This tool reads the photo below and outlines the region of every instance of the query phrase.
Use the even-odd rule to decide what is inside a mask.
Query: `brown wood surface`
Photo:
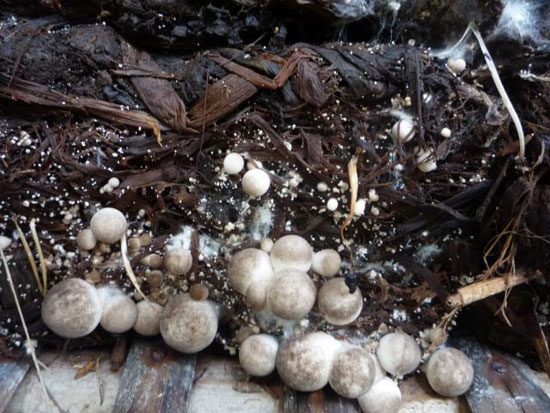
[[[327,387],[317,391],[308,393],[298,392],[286,387],[284,392],[283,409],[283,413],[319,413],[323,412],[328,413],[360,413],[361,411],[356,400],[344,398],[338,395]]]

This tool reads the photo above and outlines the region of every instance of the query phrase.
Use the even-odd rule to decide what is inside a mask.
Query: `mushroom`
[[[99,210],[92,217],[90,224],[90,228],[97,240],[109,244],[119,241],[127,230],[127,222],[122,212],[114,208],[107,207]]]
[[[338,207],[338,201],[337,199],[332,197],[333,198],[329,198],[326,204],[326,208],[330,211],[336,211],[336,210]]]
[[[267,283],[273,276],[273,271],[268,254],[258,249],[250,248],[239,251],[235,254],[229,263],[227,271],[230,285],[241,294],[246,295],[250,287],[254,284],[259,283],[267,287]]]
[[[82,250],[87,251],[92,250],[96,246],[97,240],[93,233],[91,229],[82,229],[77,235],[76,240],[78,247]]]
[[[200,301],[193,300],[190,294],[182,293],[171,297],[161,313],[160,322],[160,332],[166,344],[175,349],[184,353],[195,353],[202,350],[211,344],[215,337],[218,327],[218,312],[214,303],[208,300]]]
[[[401,405],[401,392],[396,382],[387,377],[385,377],[374,383],[369,390],[357,399],[363,413],[397,413]]]
[[[464,59],[460,58],[449,58],[447,62],[447,65],[450,70],[457,75],[463,72],[466,68],[466,62]]]
[[[242,185],[243,191],[251,197],[255,198],[260,197],[266,193],[269,189],[271,181],[269,175],[261,169],[251,169],[245,173],[242,179]]]
[[[226,173],[232,175],[240,173],[244,167],[244,159],[240,154],[236,153],[230,153],[225,156],[223,163],[223,168]]]
[[[305,318],[314,305],[317,292],[315,285],[308,274],[294,269],[288,269],[276,273],[267,290],[267,303],[273,313],[279,317],[288,320],[296,320]]]
[[[292,338],[282,343],[279,348],[276,359],[276,368],[279,375],[284,382],[290,387],[299,391],[314,391],[323,388],[328,382],[332,364],[335,354],[341,344],[331,336],[323,332],[315,332],[296,338]]]
[[[369,352],[369,356],[373,362],[375,370],[374,371],[374,383],[385,377],[387,377],[387,374],[385,370],[384,370],[375,354]]]
[[[273,336],[265,334],[255,334],[247,338],[241,345],[239,351],[239,362],[248,375],[261,377],[268,375],[274,371],[278,347],[278,342]]]
[[[265,238],[261,240],[260,245],[261,250],[269,254],[271,251],[273,247],[274,243],[272,239],[270,238]]]
[[[271,264],[276,272],[280,270],[290,268],[305,272],[309,270],[312,264],[313,250],[309,243],[303,238],[297,235],[287,235],[278,239],[274,244],[270,254]]]
[[[474,376],[474,372],[471,360],[462,351],[452,348],[442,348],[433,353],[427,364],[426,371],[426,375],[429,383],[433,390],[441,395],[449,397],[455,397],[464,394],[472,384]]]
[[[417,166],[420,171],[426,173],[430,172],[437,169],[437,163],[435,158],[435,154],[433,148],[428,148],[425,150],[421,148],[416,148],[415,150]]]
[[[119,334],[130,330],[136,323],[138,312],[135,302],[129,297],[124,294],[118,287],[108,286],[98,290],[103,303],[103,309],[100,324],[104,330],[112,333]]]
[[[340,269],[341,265],[341,259],[339,254],[336,250],[332,249],[325,249],[315,253],[312,258],[312,270],[318,274],[326,278],[330,278],[336,275]]]
[[[164,264],[168,272],[176,276],[181,276],[187,274],[190,270],[192,266],[193,262],[191,252],[183,248],[176,248],[166,252],[164,258]]]
[[[415,135],[415,126],[410,120],[406,119],[401,119],[394,124],[391,130],[391,133],[394,139],[395,140],[404,143],[410,141]]]
[[[62,281],[54,286],[47,294],[42,305],[41,313],[42,319],[49,329],[58,335],[65,338],[76,338],[85,336],[93,331],[100,322],[102,314],[102,301],[97,291],[92,285],[81,279],[74,278],[70,278]]]
[[[421,359],[421,352],[419,347],[414,338],[407,334],[400,332],[394,332],[386,335],[381,339],[376,353],[382,367],[391,374],[397,377],[401,377],[414,371],[420,363]]]
[[[334,391],[343,397],[352,398],[356,398],[367,392],[373,383],[375,376],[375,366],[369,353],[359,346],[349,346],[351,347],[337,353],[333,362],[329,379],[329,383]]]
[[[346,283],[344,278],[334,278],[325,282],[319,291],[318,300],[318,306],[320,312],[328,322],[337,325],[347,325],[354,321],[361,313],[363,305],[363,299],[360,290],[356,288],[355,292],[351,293]]]
[[[145,300],[143,300],[137,303],[137,318],[133,328],[139,334],[145,336],[154,336],[159,334],[160,330],[159,326],[160,318],[163,308],[161,305]]]
[[[163,263],[163,259],[159,254],[153,253],[144,257],[140,260],[140,264],[147,266],[150,268],[155,269],[161,268]]]

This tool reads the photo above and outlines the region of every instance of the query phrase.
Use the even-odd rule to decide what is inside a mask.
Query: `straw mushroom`
[[[317,292],[315,285],[307,273],[291,269],[277,272],[267,290],[267,302],[272,312],[277,316],[286,320],[296,320],[305,318],[314,305]]]
[[[373,384],[369,390],[357,399],[363,413],[397,413],[401,405],[401,392],[396,382],[387,377],[385,377]]]
[[[160,330],[159,322],[163,307],[156,303],[150,302],[146,300],[143,300],[137,303],[137,318],[133,328],[139,334],[145,336],[154,336],[159,334]]]
[[[375,376],[375,366],[369,353],[359,346],[351,346],[345,350],[338,352],[333,363],[329,379],[329,383],[335,392],[344,397],[351,398],[356,398],[367,392],[373,383]]]
[[[244,159],[240,154],[236,153],[230,153],[225,156],[223,163],[223,169],[227,174],[232,175],[240,173],[244,167]]]
[[[191,252],[183,248],[176,248],[171,250],[167,251],[164,257],[164,264],[168,272],[176,276],[181,276],[187,274],[190,270],[193,264]]]
[[[104,330],[112,333],[119,334],[130,330],[136,323],[138,312],[135,302],[131,298],[127,296],[117,287],[108,286],[100,289],[99,294],[102,299],[103,305],[103,312],[101,318],[100,324]]]
[[[332,364],[335,355],[340,345],[338,341],[331,336],[323,332],[315,332],[301,337],[289,339],[281,344],[276,359],[276,365],[277,371],[282,380],[290,387],[299,391],[314,391],[323,388],[328,382]]]
[[[260,197],[266,193],[269,189],[271,181],[269,175],[261,169],[251,169],[245,173],[242,179],[242,185],[243,191],[251,197],[256,198]]]
[[[310,244],[303,238],[297,235],[287,235],[278,239],[273,246],[270,254],[271,264],[276,272],[283,269],[290,268],[305,272],[309,270],[312,264],[313,250]]]
[[[96,246],[97,240],[93,233],[91,229],[82,229],[77,235],[76,240],[78,247],[82,250],[87,251],[92,250]]]
[[[268,254],[258,249],[249,248],[239,251],[234,255],[229,263],[227,270],[230,285],[241,294],[246,295],[250,287],[256,283],[262,283],[264,286],[273,276],[273,271]]]
[[[162,312],[160,319],[160,332],[166,344],[175,349],[184,353],[195,353],[202,350],[211,344],[215,337],[218,327],[218,312],[214,303],[208,300],[200,301],[195,300],[187,293],[175,295],[171,297]]]
[[[247,338],[241,345],[239,351],[239,360],[242,367],[249,375],[261,377],[268,375],[274,371],[278,347],[278,342],[273,336],[265,334],[255,334]]]
[[[92,217],[90,224],[90,228],[97,240],[109,244],[119,241],[127,230],[127,222],[122,212],[114,208],[107,207],[99,210]]]
[[[394,139],[399,142],[404,143],[412,140],[415,135],[415,129],[414,125],[411,121],[406,119],[403,119],[396,122],[391,129],[391,133]]]
[[[336,250],[332,249],[325,249],[315,253],[312,258],[312,270],[318,274],[326,278],[330,278],[336,275],[340,269],[341,265],[341,259],[339,254]]]
[[[69,278],[64,280],[57,284],[49,291],[44,300],[41,311],[42,319],[49,329],[58,335],[65,338],[76,338],[85,336],[93,331],[100,322],[102,314],[102,301],[97,291],[92,285],[81,279],[73,278]]]
[[[328,322],[337,325],[347,325],[354,321],[361,313],[363,305],[363,300],[361,292],[357,288],[352,294],[347,286],[344,278],[334,278],[325,282],[319,291],[318,302],[319,311]]]
[[[419,347],[414,338],[407,334],[400,332],[386,334],[380,341],[376,354],[380,363],[385,370],[396,377],[401,377],[414,371],[420,363],[421,359],[421,352]]]
[[[426,375],[429,383],[433,390],[441,395],[449,397],[455,397],[464,394],[472,384],[474,376],[474,372],[471,360],[462,351],[452,348],[442,348],[433,353],[427,364],[426,371]]]

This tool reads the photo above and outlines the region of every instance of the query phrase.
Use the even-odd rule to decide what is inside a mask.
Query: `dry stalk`
[[[40,242],[36,228],[35,224],[35,220],[36,219],[32,218],[29,225],[31,232],[35,245],[39,261],[42,277],[43,295],[47,294],[47,271],[46,264]]]
[[[353,267],[353,253],[349,245],[345,241],[345,230],[352,220],[356,210],[356,205],[358,193],[358,181],[357,164],[358,160],[357,156],[353,156],[351,160],[348,163],[348,169],[350,189],[350,203],[349,212],[345,219],[340,226],[340,237],[342,242],[346,247],[350,255],[350,261]]]
[[[16,227],[19,237],[20,238],[25,252],[32,271],[36,281],[37,287],[41,295],[44,297],[45,294],[44,289],[41,283],[36,264],[32,255],[32,252],[29,245],[24,233],[21,229],[16,220],[14,219],[14,223]]]
[[[131,266],[128,256],[127,246],[126,235],[124,234],[121,240],[121,254],[125,270],[128,276],[134,287],[139,293],[143,299],[144,299],[148,302],[150,302],[143,292],[141,290],[136,276]]]

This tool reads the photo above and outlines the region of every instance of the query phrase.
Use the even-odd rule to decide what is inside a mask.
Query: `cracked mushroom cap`
[[[258,249],[252,248],[247,248],[236,253],[232,258],[227,269],[229,281],[232,287],[240,293],[246,295],[248,290],[254,282],[264,282],[272,278],[273,272],[268,254]]]
[[[296,338],[292,338],[284,342],[280,345],[276,360],[276,365],[277,371],[282,380],[290,387],[299,391],[314,391],[323,388],[328,382],[332,364],[335,354],[338,350],[340,343],[331,336],[323,332],[317,332]]]
[[[337,353],[335,357],[329,379],[329,383],[334,391],[343,397],[352,398],[356,398],[367,392],[373,383],[375,376],[375,366],[369,353],[359,346],[349,346],[351,347]]]
[[[376,353],[382,367],[389,373],[397,377],[401,377],[414,371],[420,363],[421,359],[421,352],[419,347],[414,338],[407,334],[400,332],[394,332],[386,335],[381,339]]]
[[[401,405],[401,392],[396,382],[388,377],[384,377],[372,385],[370,389],[365,394],[361,395],[358,399],[359,404],[363,413],[398,413]]]
[[[274,315],[286,320],[298,320],[306,317],[312,308],[315,302],[317,291],[314,283],[307,273],[292,269],[288,269],[277,272],[267,290],[267,303]]]
[[[165,253],[164,260],[164,264],[167,271],[175,276],[179,276],[187,274],[190,270],[192,266],[193,262],[191,252],[183,248],[176,248],[170,250]]]
[[[265,334],[255,334],[247,338],[241,345],[239,351],[239,360],[242,367],[249,375],[261,377],[266,376],[273,372],[275,368],[275,364],[278,347],[278,342],[273,336]]]
[[[361,292],[358,288],[351,294],[344,278],[334,278],[325,282],[319,291],[318,302],[319,311],[328,322],[337,325],[347,325],[354,321],[361,313],[363,305],[363,300]]]
[[[49,291],[44,300],[41,311],[41,315],[44,322],[55,334],[65,338],[77,338],[85,336],[93,331],[100,322],[102,313],[102,301],[96,289],[90,284],[83,280],[75,278],[70,278],[64,280],[57,284]]]
[[[450,348],[442,348],[433,353],[427,364],[426,371],[426,375],[429,383],[433,390],[441,395],[449,397],[455,397],[464,394],[469,388],[473,382],[474,374],[472,363],[468,356],[458,349]]]
[[[208,300],[198,301],[195,300],[187,293],[172,296],[164,308],[160,320],[160,332],[166,344],[175,349],[184,353],[195,353],[202,350],[211,344],[215,337],[218,327],[218,312],[214,303]]]
[[[98,291],[103,303],[103,311],[100,322],[103,329],[111,333],[118,334],[128,331],[133,327],[137,319],[138,311],[135,303],[131,298],[126,295],[118,287],[108,286],[102,288]]]
[[[311,267],[313,255],[313,249],[309,243],[303,238],[297,235],[287,235],[278,239],[274,244],[270,253],[271,263],[275,272],[285,269],[295,269],[306,273]]]
[[[314,253],[312,260],[312,270],[323,277],[328,278],[334,277],[340,270],[341,264],[341,258],[339,254],[336,250],[332,249],[325,249]]]
[[[118,209],[107,207],[99,210],[93,215],[90,224],[90,228],[96,239],[103,243],[112,244],[120,240],[127,230],[127,222],[125,216]]]
[[[145,336],[154,336],[159,334],[160,330],[159,322],[163,307],[159,304],[143,300],[137,303],[137,318],[133,328],[139,334]]]

